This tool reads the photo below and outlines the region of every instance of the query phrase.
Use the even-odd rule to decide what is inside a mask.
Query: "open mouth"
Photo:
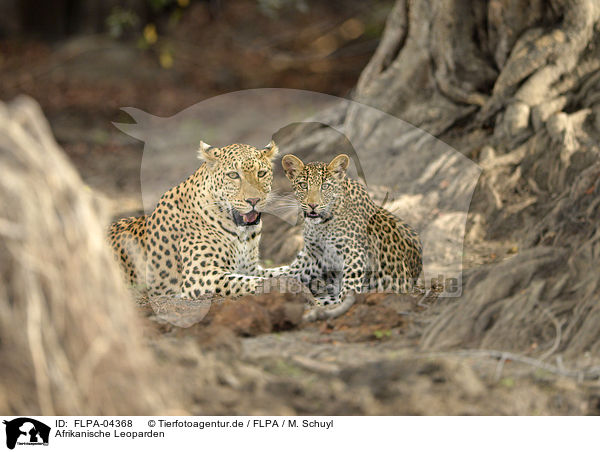
[[[238,226],[250,226],[258,224],[261,218],[261,213],[253,210],[244,214],[240,214],[237,210],[233,209],[232,212],[234,222]]]
[[[319,218],[320,216],[321,215],[314,211],[310,211],[312,212],[305,212],[305,217],[310,218]]]

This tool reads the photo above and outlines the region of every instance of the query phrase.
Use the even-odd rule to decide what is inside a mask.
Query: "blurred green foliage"
[[[114,38],[119,38],[123,36],[126,31],[136,28],[140,22],[139,16],[131,10],[119,7],[115,7],[107,18],[106,20],[106,24],[109,35]]]
[[[191,0],[144,0],[144,7],[135,9],[117,5],[106,19],[107,34],[116,39],[131,39],[136,41],[139,48],[154,52],[160,65],[167,70],[175,64],[174,44],[167,38],[189,9]],[[391,0],[373,3],[370,7],[350,8],[346,20],[316,38],[310,48],[323,57],[329,55],[355,39],[378,39],[383,30],[386,15],[391,5]],[[258,11],[276,22],[284,14],[305,14],[311,10],[311,0],[255,0]],[[315,63],[316,70],[323,70]]]
[[[136,37],[138,46],[143,49],[149,49],[156,46],[158,61],[163,68],[169,68],[173,66],[174,58],[172,49],[168,42],[161,40],[157,26],[154,22],[149,22],[145,23],[133,9],[129,9],[118,6],[113,9],[106,20],[107,31],[110,36],[116,39],[123,38],[129,35]],[[170,27],[176,26],[181,19],[184,9],[189,6],[191,0],[146,0],[146,4],[152,16],[159,18],[167,16],[167,26]]]
[[[377,330],[373,332],[375,339],[382,339],[391,337],[392,333],[391,330]]]

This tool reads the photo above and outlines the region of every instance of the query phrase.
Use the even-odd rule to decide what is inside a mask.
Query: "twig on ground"
[[[454,356],[479,357],[499,359],[505,362],[508,360],[528,365],[536,368],[541,369],[559,376],[573,378],[579,381],[588,380],[596,380],[600,378],[600,365],[587,370],[571,369],[564,368],[563,366],[556,366],[542,361],[542,360],[513,353],[496,350],[483,350],[462,350],[443,352],[433,352],[425,353],[425,356],[431,357]]]

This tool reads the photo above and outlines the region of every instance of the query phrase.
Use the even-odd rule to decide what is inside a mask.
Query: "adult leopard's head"
[[[272,167],[272,160],[277,154],[278,148],[272,140],[264,149],[258,149],[253,146],[244,144],[233,144],[221,148],[213,147],[203,142],[200,143],[199,158],[205,161],[211,182],[210,187],[212,197],[222,210],[231,214],[236,226],[251,226],[260,223],[261,213],[265,208],[271,189],[273,176]]]
[[[305,165],[300,159],[293,155],[289,154],[283,157],[282,165],[286,175],[291,182],[297,199],[300,204],[306,219],[316,223],[320,223],[331,218],[334,201],[341,196],[343,189],[343,182],[346,177],[346,170],[349,164],[349,157],[344,154],[337,155],[329,164],[321,162],[313,162]]]

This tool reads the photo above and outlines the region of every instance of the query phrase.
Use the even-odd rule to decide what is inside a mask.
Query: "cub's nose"
[[[315,210],[318,205],[319,204],[313,204],[309,203],[308,206],[313,210]]]
[[[260,201],[260,198],[249,198],[245,200],[245,201],[253,207]]]

